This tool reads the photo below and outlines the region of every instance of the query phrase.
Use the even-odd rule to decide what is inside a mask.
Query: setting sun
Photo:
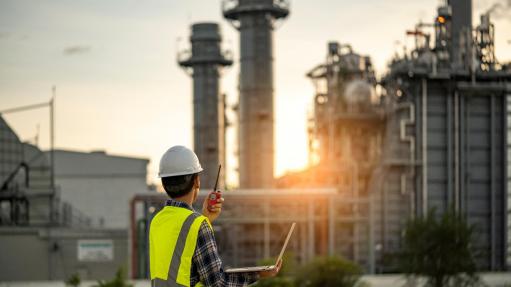
[[[308,137],[307,132],[307,108],[311,105],[312,93],[312,88],[310,95],[306,95],[291,97],[282,96],[277,98],[277,103],[276,108],[277,112],[276,123],[276,142],[275,165],[275,176],[278,177],[284,174],[288,171],[294,171],[305,168],[307,164],[308,155],[307,144]]]

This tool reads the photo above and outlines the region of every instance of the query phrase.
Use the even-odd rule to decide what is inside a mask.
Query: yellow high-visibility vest
[[[154,287],[166,286],[171,287],[190,287],[190,283],[192,258],[196,248],[198,233],[202,222],[206,220],[210,226],[209,220],[205,217],[185,208],[170,206],[166,206],[151,220],[149,235],[151,285]],[[202,285],[198,284],[194,286]]]

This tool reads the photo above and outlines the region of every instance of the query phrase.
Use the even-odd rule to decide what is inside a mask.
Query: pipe
[[[135,209],[136,202],[138,201],[138,196],[135,196],[130,202],[130,225],[128,238],[132,241],[127,245],[132,247],[128,249],[128,258],[132,257],[131,258],[130,263],[130,268],[131,274],[128,275],[133,279],[137,279],[137,275],[138,261],[137,255],[138,251],[136,234],[135,230],[136,226]]]
[[[409,118],[402,119],[400,122],[400,140],[409,143],[409,153],[410,151],[409,159],[411,164],[410,177],[413,177],[415,173],[415,166],[416,162],[415,155],[415,139],[413,135],[408,135],[406,130],[407,126],[415,125],[415,105],[411,102],[406,103],[398,104],[397,109],[409,109]],[[406,175],[401,173],[401,184],[400,186],[402,195],[406,193]],[[411,215],[413,219],[415,212],[414,193],[412,192],[410,193],[411,207]]]
[[[373,219],[374,221],[373,210],[373,193],[369,193],[369,213],[368,234],[368,252],[369,274],[375,274],[375,256],[374,243],[375,245],[374,236],[374,224]]]
[[[311,260],[314,256],[315,242],[314,238],[315,230],[315,226],[314,222],[315,218],[314,213],[314,201],[308,201],[308,253],[308,259]]]
[[[269,221],[271,214],[270,205],[267,199],[263,202],[264,206],[264,228],[264,257],[269,259],[270,255],[270,219]]]
[[[454,204],[455,212],[460,212],[460,110],[459,112],[460,107],[460,103],[458,90],[455,90],[454,93]]]
[[[54,204],[55,192],[55,98],[56,88],[54,85],[52,88],[52,93],[53,95],[50,101],[50,158],[50,162],[51,170],[50,168],[51,178],[50,176],[51,182],[51,192],[52,194],[50,198],[50,222],[52,225],[55,221],[55,208]]]
[[[451,86],[450,84],[447,88],[447,96],[445,97],[446,103],[446,125],[445,127],[447,132],[446,135],[447,141],[446,150],[447,154],[446,158],[447,166],[447,178],[446,176],[447,183],[447,187],[445,195],[445,209],[449,209],[449,208],[454,206],[453,201],[454,197],[453,178],[454,178],[452,169],[453,165],[453,156],[452,152],[453,148],[453,112],[452,114],[453,106],[453,102],[454,96],[451,97],[452,93]]]
[[[495,270],[496,262],[495,263],[496,243],[496,215],[495,211],[496,203],[495,177],[494,173],[496,172],[494,167],[496,159],[495,158],[495,95],[490,96],[490,113],[491,117],[490,124],[490,194],[490,213],[491,211],[490,222],[491,229],[490,240],[491,244],[490,265],[491,270]]]
[[[509,180],[508,172],[509,152],[510,148],[507,143],[509,142],[510,135],[509,130],[509,119],[511,115],[511,110],[508,105],[510,104],[511,100],[511,93],[506,93],[503,101],[502,110],[503,115],[506,115],[502,121],[502,127],[503,131],[506,131],[505,136],[502,137],[502,143],[501,143],[504,148],[503,152],[505,160],[502,161],[503,170],[502,174],[504,178],[503,183],[503,187],[504,196],[511,197],[511,194],[509,190],[509,185],[508,178]],[[508,250],[509,238],[509,233],[510,229],[506,228],[508,226],[511,215],[508,211],[507,217],[505,213],[502,220],[504,228],[503,229],[503,238],[508,240],[502,240],[501,250]],[[504,270],[505,268],[511,264],[507,264],[509,256],[503,256],[501,263]],[[502,210],[507,211],[509,207],[508,202],[510,200],[502,200],[501,204]]]
[[[425,77],[422,80],[422,155],[423,159],[422,162],[423,166],[422,173],[422,212],[423,216],[427,216],[428,202],[428,195],[427,191],[428,185],[427,179],[428,174],[428,170],[427,163],[428,165],[427,154],[427,95],[427,81]]]
[[[468,219],[468,194],[470,179],[469,181],[471,163],[469,157],[471,150],[469,137],[470,131],[470,122],[471,118],[469,100],[467,97],[464,102],[465,106],[464,131],[465,142],[464,147],[464,155],[463,157],[464,161],[463,166],[464,164],[464,169],[462,175],[463,176],[464,188],[460,188],[460,192],[463,192],[463,196],[460,193],[460,197],[462,196],[462,209],[464,212],[464,217]]]
[[[462,96],[458,95],[459,103],[459,137],[458,135],[459,143],[459,169],[458,167],[459,176],[458,183],[459,181],[458,198],[458,212],[461,214],[464,210],[464,200],[462,196],[462,191],[464,191],[466,184],[465,180],[466,176],[465,172],[466,162],[466,155],[467,155],[465,139],[466,135],[466,127],[468,123],[468,120],[466,120],[466,99],[464,95]]]
[[[353,190],[355,201],[352,206],[353,214],[355,218],[358,218],[360,214],[359,213],[359,208],[360,202],[358,201],[359,197],[358,190],[358,165],[353,161],[352,160],[351,164],[353,167]],[[358,224],[361,224],[357,221],[356,220],[353,224],[353,260],[358,263],[358,256],[359,250],[358,245],[359,231]]]
[[[334,242],[335,238],[335,223],[334,202],[334,198],[330,198],[329,203],[328,201],[329,206],[328,213],[328,225],[329,229],[328,238],[329,247],[328,248],[329,252],[329,256],[334,256],[335,254],[335,246]]]
[[[50,104],[47,102],[43,103],[35,104],[24,106],[7,109],[0,111],[1,116],[2,115],[5,114],[18,112],[35,109],[46,107]]]

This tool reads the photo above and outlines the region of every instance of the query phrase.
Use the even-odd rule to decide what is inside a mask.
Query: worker
[[[167,150],[160,160],[159,175],[164,189],[170,198],[163,209],[155,215],[151,222],[149,231],[150,265],[151,282],[153,287],[166,286],[213,286],[217,287],[226,286],[232,287],[246,286],[262,278],[275,277],[279,271],[282,263],[278,262],[277,267],[272,271],[237,273],[225,273],[218,252],[212,225],[215,219],[220,215],[224,198],[219,198],[214,206],[208,206],[207,196],[202,206],[202,214],[197,213],[191,205],[197,200],[200,187],[200,173],[203,169],[196,154],[191,150],[183,146],[174,146]]]

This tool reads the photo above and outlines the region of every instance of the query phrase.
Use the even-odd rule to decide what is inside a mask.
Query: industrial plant
[[[299,262],[306,262],[319,255],[337,255],[355,261],[371,274],[394,272],[396,267],[384,261],[387,256],[399,250],[405,224],[411,218],[423,216],[433,209],[440,213],[453,209],[464,216],[477,230],[477,239],[473,243],[484,255],[476,259],[481,270],[493,271],[506,270],[511,262],[507,221],[509,217],[507,177],[508,132],[507,123],[509,112],[507,98],[510,94],[511,70],[509,64],[501,64],[496,60],[494,47],[495,37],[490,13],[483,14],[475,27],[472,23],[472,1],[449,1],[438,8],[437,16],[429,22],[420,22],[405,33],[416,41],[414,49],[392,59],[387,73],[377,80],[370,56],[358,54],[348,43],[328,42],[324,62],[304,72],[316,89],[313,105],[313,114],[308,125],[310,166],[305,170],[273,179],[271,170],[273,159],[272,26],[289,15],[290,6],[286,1],[223,1],[223,15],[240,30],[239,123],[239,158],[240,188],[223,194],[229,203],[215,226],[222,256],[227,267],[254,264],[258,259],[274,256],[287,225],[298,221],[297,234],[292,240],[291,251]],[[147,246],[142,235],[148,231],[142,228],[133,234],[132,271],[135,277],[147,277],[146,253],[142,252]],[[143,202],[147,212],[133,217],[144,223],[132,222],[132,226],[148,226],[153,211],[162,208],[165,195],[140,196],[135,202]],[[203,90],[196,85],[200,80],[194,76],[194,95]],[[196,26],[192,26],[192,50],[195,43]],[[195,110],[203,103],[194,101]]]
[[[368,274],[394,273],[399,270],[385,259],[400,250],[405,226],[409,219],[425,216],[433,209],[440,214],[452,210],[463,216],[476,230],[473,245],[481,252],[476,261],[480,271],[507,271],[511,266],[511,233],[510,178],[511,63],[499,62],[495,55],[495,32],[491,11],[481,14],[477,23],[472,23],[472,0],[448,0],[439,7],[434,18],[403,31],[416,45],[390,60],[388,70],[378,77],[370,55],[360,54],[349,43],[349,39],[325,42],[324,61],[303,72],[304,80],[314,86],[312,112],[307,125],[309,164],[305,169],[274,178],[274,109],[274,43],[279,41],[277,27],[293,13],[288,0],[223,0],[220,13],[239,33],[239,56],[222,48],[222,32],[218,23],[202,22],[190,25],[190,48],[178,52],[176,64],[188,74],[193,88],[193,147],[206,171],[227,163],[226,100],[220,84],[223,70],[239,60],[239,93],[236,123],[239,187],[222,193],[227,202],[213,227],[224,266],[248,266],[275,256],[291,223],[296,222],[297,227],[288,247],[289,254],[300,264],[319,256],[339,256],[355,262]],[[117,263],[126,262],[132,279],[149,278],[148,231],[152,217],[165,205],[166,193],[147,192],[146,176],[147,159],[113,156],[100,152],[84,153],[58,150],[42,151],[35,146],[21,142],[15,133],[0,116],[0,254],[0,265],[14,267],[0,270],[0,280],[19,280],[22,276],[14,271],[16,266],[6,262],[17,256],[16,240],[24,240],[40,247],[41,260],[48,262],[49,269],[31,277],[36,280],[65,278],[65,268],[76,268],[87,278],[104,277]],[[106,269],[96,269],[93,259],[87,258],[87,243],[107,244],[113,252]],[[92,202],[114,200],[103,193],[121,193],[124,206],[118,210],[91,206]],[[201,210],[202,200],[214,185],[216,174],[209,173],[201,177],[201,194],[195,210]],[[60,254],[70,254],[77,243],[84,256],[63,263]],[[83,195],[92,179],[96,191]],[[225,189],[225,174],[221,175],[220,188]],[[119,174],[106,173],[111,169],[119,170]]]

